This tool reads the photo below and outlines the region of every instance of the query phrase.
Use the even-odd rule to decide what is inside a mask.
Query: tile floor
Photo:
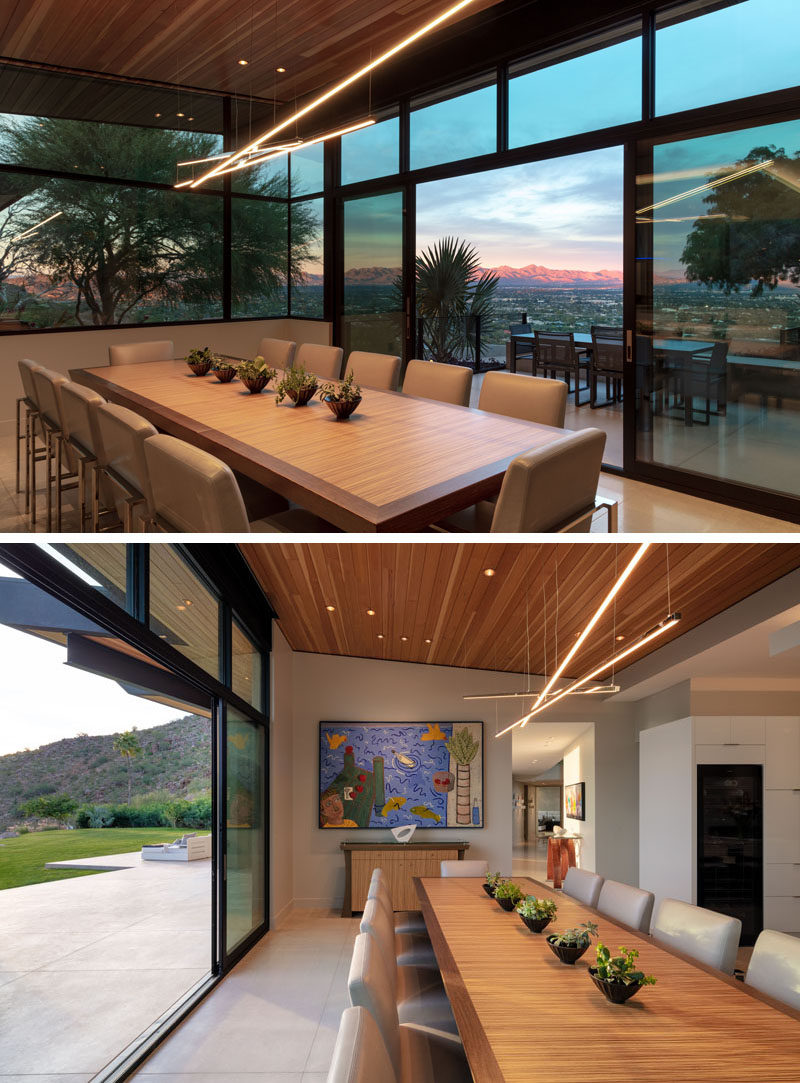
[[[642,533],[656,532],[677,533],[795,533],[798,528],[790,523],[635,481],[603,473],[600,480],[599,494],[617,500],[619,504],[619,532]],[[0,533],[23,533],[29,530],[22,495],[15,492],[14,437],[0,438]],[[78,531],[78,519],[76,507],[69,494],[64,502],[63,527],[64,531]],[[37,532],[44,532],[44,502],[41,498]],[[605,516],[597,514],[593,530],[605,532]]]
[[[103,859],[128,869],[0,891],[0,1083],[82,1083],[93,1076],[209,971],[211,944],[211,901],[210,860],[187,863],[141,863],[139,852]]]
[[[347,976],[359,919],[342,919],[336,911],[300,910],[294,912],[279,930],[267,934],[140,1068],[133,1078],[140,1083],[325,1083],[342,1012],[348,1005]]]

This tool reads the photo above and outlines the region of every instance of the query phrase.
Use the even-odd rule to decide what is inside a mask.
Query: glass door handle
[[[625,359],[627,363],[631,363],[633,360],[633,330],[626,330],[626,336]]]

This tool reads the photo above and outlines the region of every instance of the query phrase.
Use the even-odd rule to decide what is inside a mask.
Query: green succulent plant
[[[619,948],[620,956],[612,957],[610,951],[603,943],[598,941],[596,948],[597,965],[596,970],[597,977],[608,982],[617,982],[627,985],[635,984],[646,985],[656,984],[656,978],[651,975],[646,975],[638,968],[636,961],[640,953],[635,949]]]
[[[488,873],[486,877],[486,883],[494,890],[499,883],[503,881],[503,876],[499,871],[494,873]]]
[[[534,896],[529,895],[522,900],[516,908],[517,913],[524,917],[531,919],[553,919],[557,912],[557,905],[554,900],[546,899],[540,899]]]
[[[307,394],[310,388],[313,394],[317,386],[317,376],[300,366],[288,370],[285,375],[276,386],[276,405],[280,404],[285,397],[293,398],[302,397],[304,392]]]
[[[564,931],[560,933],[555,933],[549,938],[551,942],[558,946],[567,946],[579,948],[585,948],[589,946],[592,936],[596,936],[598,932],[598,927],[596,923],[589,921],[578,926]]]
[[[186,357],[186,362],[189,366],[207,363],[213,364],[217,359],[210,347],[206,346],[201,348],[195,348],[190,351]]]
[[[323,383],[317,392],[320,399],[324,401],[337,402],[348,402],[361,399],[362,393],[360,385],[354,382],[354,374],[351,370],[341,383]]]
[[[523,897],[523,893],[519,887],[512,881],[508,880],[503,880],[495,887],[495,899],[499,901],[503,899],[512,901],[515,905],[520,902]]]
[[[252,379],[262,376],[267,376],[267,383],[277,375],[277,371],[273,368],[267,365],[262,355],[258,355],[251,360],[245,360],[239,363],[237,367],[237,373],[240,378]]]
[[[237,364],[228,358],[222,357],[216,357],[212,365],[212,371],[220,371],[231,370],[238,371],[239,367]],[[241,362],[244,364],[248,362]]]

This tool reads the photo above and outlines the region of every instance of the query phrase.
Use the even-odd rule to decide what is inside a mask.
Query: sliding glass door
[[[343,268],[341,314],[341,342],[346,358],[353,349],[401,356],[405,353],[406,315],[403,288],[403,231],[404,191],[398,190],[380,194],[343,200]]]
[[[225,792],[223,806],[225,849],[223,881],[224,909],[224,954],[228,963],[255,936],[263,930],[267,919],[266,906],[267,830],[265,792],[265,727],[226,706],[224,724]]]
[[[640,145],[636,183],[636,290],[634,471],[642,476],[675,476],[712,495],[731,496],[769,511],[787,509],[800,495],[800,292],[800,121],[792,120]]]

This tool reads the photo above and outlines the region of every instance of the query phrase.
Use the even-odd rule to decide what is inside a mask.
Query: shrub
[[[18,827],[18,835],[25,835],[29,833],[30,833],[30,829],[27,827]]]

